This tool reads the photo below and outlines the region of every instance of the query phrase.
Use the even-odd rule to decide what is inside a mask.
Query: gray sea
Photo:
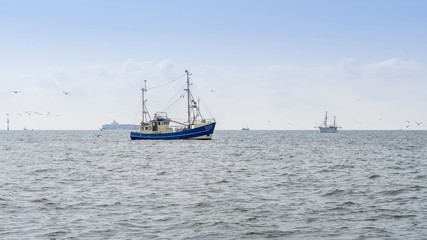
[[[0,131],[0,239],[427,239],[427,131],[342,131],[336,134],[322,134],[316,131],[215,131],[213,141],[131,141],[127,131]]]

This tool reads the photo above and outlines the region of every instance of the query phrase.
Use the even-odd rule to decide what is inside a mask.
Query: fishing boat
[[[336,125],[336,118],[334,115],[334,121],[332,125],[328,125],[327,120],[328,120],[327,111],[326,112],[326,113],[324,121],[322,125],[318,127],[321,133],[337,133],[339,128],[341,128]]]
[[[132,131],[129,137],[133,140],[174,140],[178,139],[201,140],[210,140],[212,137],[216,123],[215,119],[205,119],[200,112],[199,103],[194,100],[190,90],[190,79],[191,73],[187,70],[185,70],[187,78],[185,91],[187,99],[187,121],[184,122],[176,121],[169,117],[166,112],[159,112],[155,113],[153,119],[151,119],[146,107],[146,101],[143,94],[147,91],[146,84],[142,90],[142,120],[140,126],[139,131]],[[178,124],[178,127],[174,127],[170,126],[171,123]]]

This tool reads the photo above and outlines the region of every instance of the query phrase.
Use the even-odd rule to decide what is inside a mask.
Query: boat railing
[[[168,117],[167,118],[167,113],[165,112],[156,112],[154,116],[156,118],[162,118],[167,119]]]
[[[206,123],[211,123],[216,122],[216,119],[214,118],[210,118],[212,119],[198,119],[194,122],[195,124]]]
[[[187,127],[181,126],[175,126],[174,128],[173,126],[173,131],[176,132],[184,131],[188,129]]]

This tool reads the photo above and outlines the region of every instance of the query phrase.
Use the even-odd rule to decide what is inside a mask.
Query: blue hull
[[[202,140],[206,139],[210,139],[212,134],[213,134],[215,126],[215,122],[203,126],[188,130],[170,133],[148,134],[136,132],[131,132],[130,135],[131,140],[166,140],[187,139],[191,139],[195,138]],[[197,138],[198,137],[202,137],[203,136],[208,136],[205,138]]]

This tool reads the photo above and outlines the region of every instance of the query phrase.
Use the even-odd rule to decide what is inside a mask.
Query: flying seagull
[[[14,93],[16,93],[14,94],[21,92],[19,91],[10,91]]]
[[[418,126],[422,124],[424,122],[419,122],[415,121]]]
[[[66,95],[70,94],[70,92],[66,92],[64,91],[62,92]]]

